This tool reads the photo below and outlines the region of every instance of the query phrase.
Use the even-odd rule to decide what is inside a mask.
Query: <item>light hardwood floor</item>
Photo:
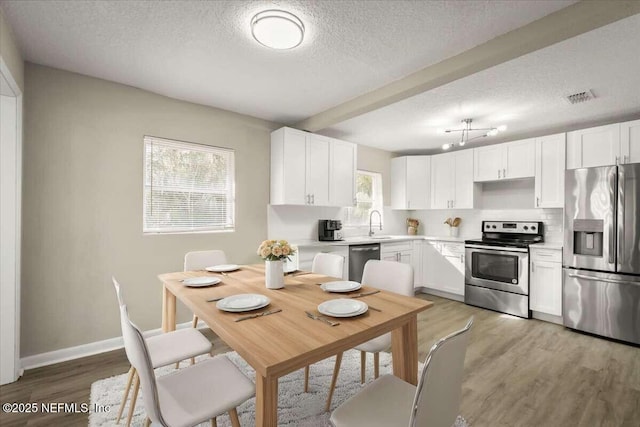
[[[420,295],[435,302],[434,307],[420,315],[418,327],[420,360],[424,359],[434,341],[463,326],[470,316],[476,316],[466,360],[461,413],[473,427],[526,426],[640,426],[640,348],[574,332],[560,326],[535,320],[524,320],[432,296]],[[129,366],[124,351],[120,350],[29,371],[18,382],[0,387],[0,402],[89,402],[90,384],[99,379],[126,372]],[[19,415],[0,413],[0,426],[87,426],[87,415],[80,414]],[[217,353],[231,350],[211,335]]]

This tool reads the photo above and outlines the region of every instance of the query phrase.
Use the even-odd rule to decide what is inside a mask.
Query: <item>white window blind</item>
[[[234,230],[235,181],[234,176],[234,150],[227,149],[198,144],[145,136],[144,141],[145,154],[144,159],[144,195],[143,212],[144,218],[143,233],[163,233]]]

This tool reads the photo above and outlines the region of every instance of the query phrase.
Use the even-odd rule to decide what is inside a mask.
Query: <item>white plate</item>
[[[215,285],[221,282],[221,279],[217,277],[196,277],[192,278],[182,280],[183,285],[190,287],[201,287]]]
[[[328,282],[321,285],[321,289],[326,292],[349,292],[353,291],[358,290],[362,287],[361,283],[353,281],[334,281],[332,282]]]
[[[229,272],[237,270],[241,267],[235,264],[221,264],[223,265],[219,265],[207,267],[204,269],[210,272]]]
[[[362,301],[354,299],[344,298],[330,300],[320,304],[317,308],[320,313],[332,317],[354,317],[363,314],[368,311],[368,305]]]
[[[265,307],[270,303],[270,299],[264,295],[256,294],[238,294],[223,299],[217,302],[217,308],[224,311],[233,312],[241,312],[254,310]]]

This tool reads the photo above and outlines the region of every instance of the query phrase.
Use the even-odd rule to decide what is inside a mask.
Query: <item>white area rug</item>
[[[278,416],[279,426],[323,427],[330,426],[329,419],[331,413],[323,412],[333,371],[335,356],[312,365],[311,367],[308,393],[303,393],[304,374],[302,369],[279,379],[279,401]],[[109,405],[111,409],[109,413],[91,413],[89,419],[89,427],[115,426],[115,420],[126,381],[126,373],[95,382],[91,387],[91,404]],[[333,398],[332,409],[334,409],[351,396],[355,394],[363,387],[360,383],[360,353],[353,350],[344,353],[340,373]],[[242,427],[255,425],[255,399],[251,399],[237,408]],[[255,382],[255,372],[235,351],[224,354]],[[138,426],[142,425],[145,417],[141,390],[132,424]],[[380,374],[392,373],[391,354],[380,352]],[[372,355],[368,354],[367,373],[368,382],[373,379],[373,366]],[[231,425],[227,415],[222,415],[217,418],[217,426],[224,427]],[[454,427],[470,427],[462,417],[458,417]],[[155,371],[159,376],[174,371],[173,367],[166,367]],[[209,427],[210,423],[203,423],[201,427]],[[125,420],[128,409],[128,404],[124,412]],[[182,366],[188,366],[188,362],[183,362]],[[419,370],[423,369],[420,363]]]

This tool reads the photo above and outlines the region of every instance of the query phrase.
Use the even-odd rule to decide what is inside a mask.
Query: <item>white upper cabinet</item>
[[[535,173],[534,155],[535,155],[535,139],[524,140],[478,148],[473,149],[474,157],[474,181],[478,182],[533,177]]]
[[[352,206],[354,202],[356,153],[356,144],[333,140],[322,136],[285,127],[271,133],[271,204],[334,206]]]
[[[566,168],[571,169],[615,165],[620,162],[620,131],[621,125],[618,123],[609,125],[574,131],[567,133]]]
[[[626,122],[620,124],[620,133],[621,163],[640,163],[640,120],[636,120],[634,121]]]
[[[431,209],[450,209],[454,208],[463,209],[470,209],[474,207],[475,188],[473,178],[473,155],[472,150],[463,150],[461,151],[437,155],[431,157]]]
[[[330,204],[333,206],[339,206],[343,207],[355,205],[356,185],[357,153],[357,147],[355,144],[334,139],[333,138],[330,142],[331,175],[329,180],[331,184],[330,193]]]
[[[391,196],[391,207],[394,209],[428,209],[430,206],[430,189],[431,167],[431,160],[430,156],[406,156],[391,159],[391,183],[392,187]]]
[[[564,187],[565,165],[565,133],[536,138],[535,143],[535,208],[560,208],[564,207]]]

